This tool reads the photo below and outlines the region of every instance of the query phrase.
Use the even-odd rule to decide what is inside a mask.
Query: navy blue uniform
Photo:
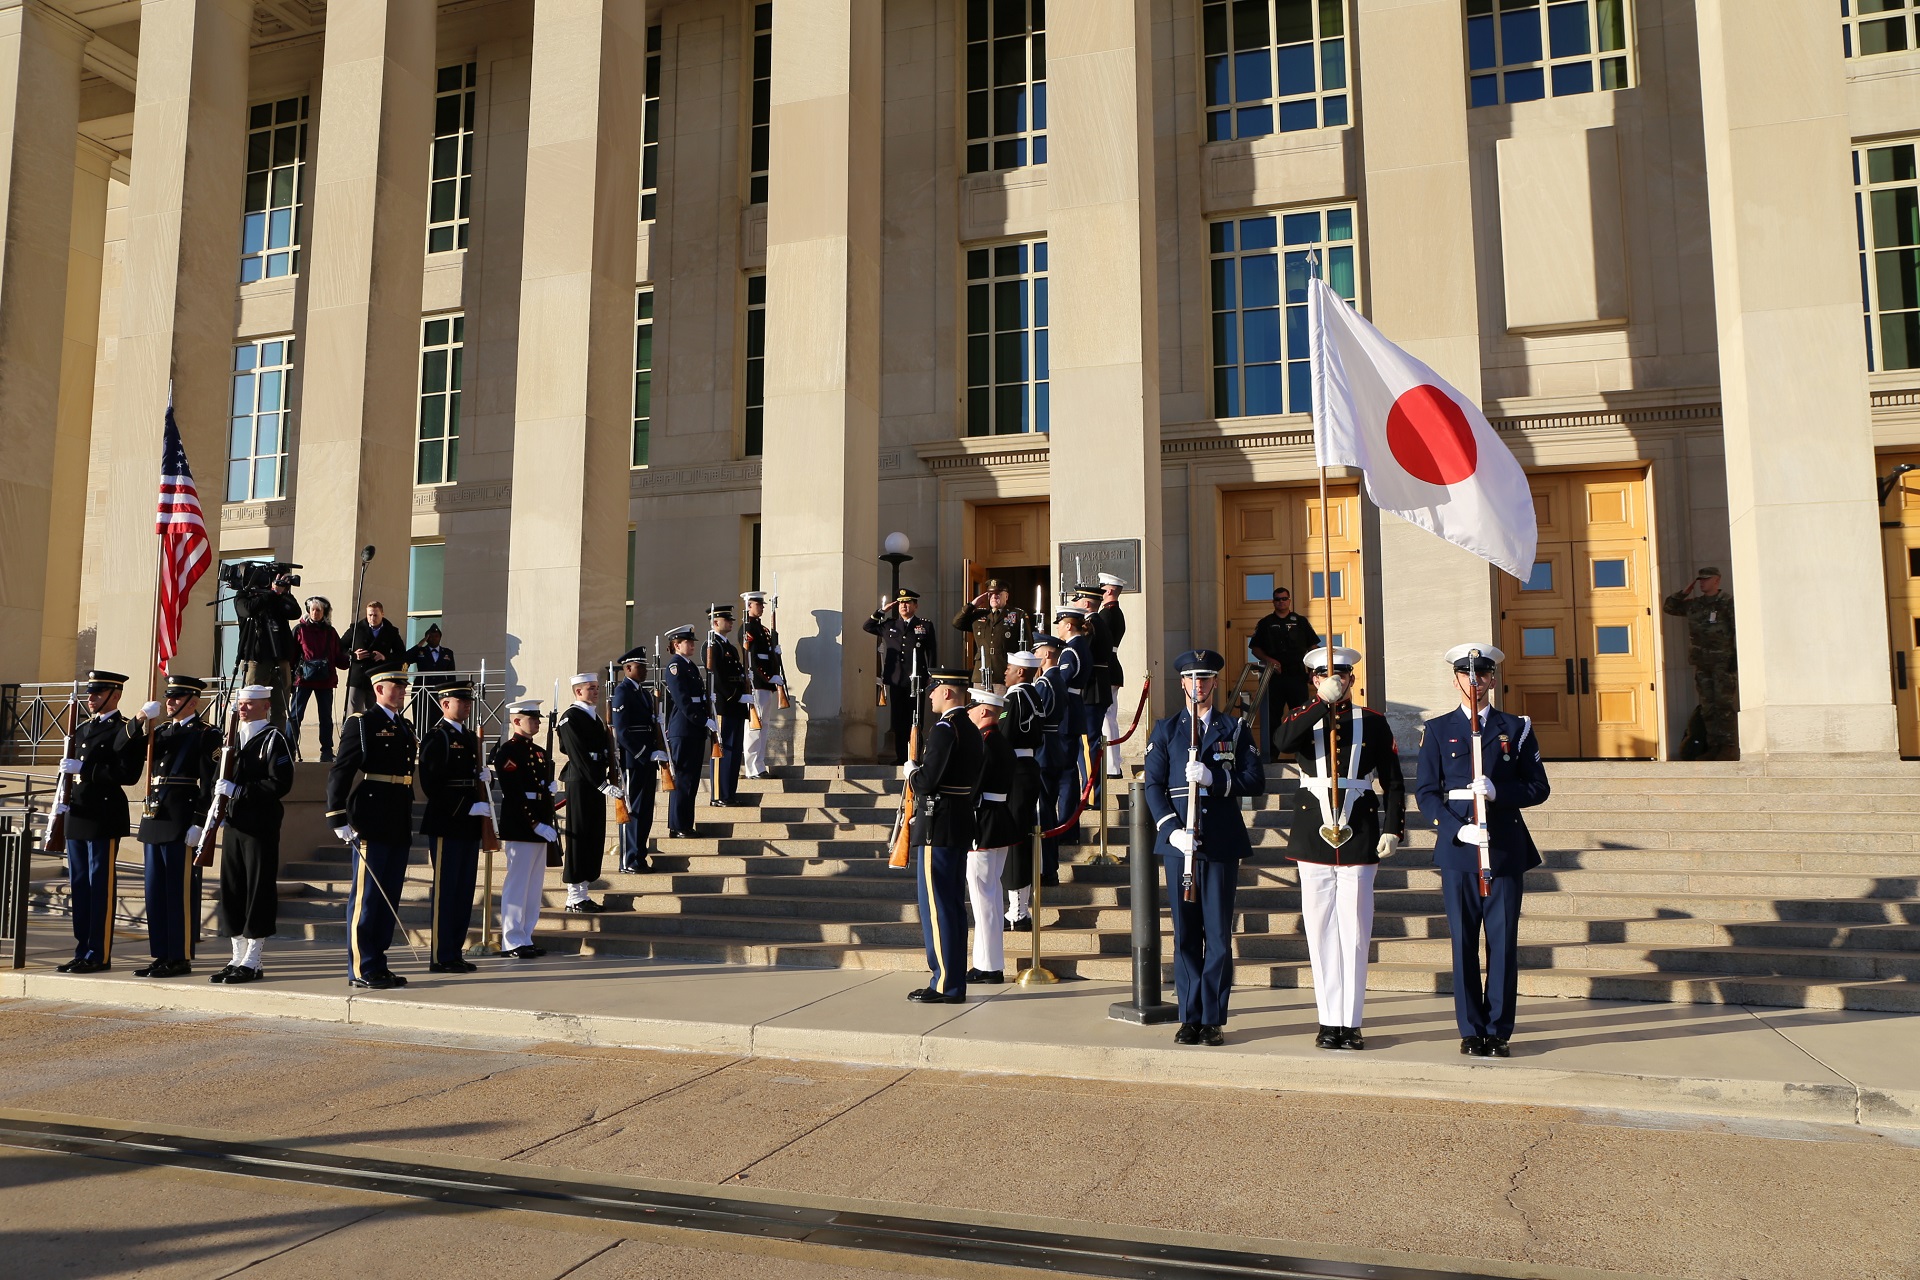
[[[931,979],[928,988],[944,996],[965,996],[968,957],[965,877],[967,857],[974,844],[976,795],[985,763],[985,745],[964,708],[954,708],[926,727],[921,764],[912,781],[917,801],[912,842],[920,857],[916,871],[916,892]]]
[[[83,720],[74,731],[70,757],[82,765],[70,784],[65,829],[76,961],[106,966],[111,963],[112,921],[116,890],[116,857],[118,841],[130,833],[128,802],[123,788],[138,781],[144,768],[145,732],[137,722],[126,719],[117,710]]]
[[[568,760],[561,773],[566,799],[562,831],[564,849],[562,881],[570,886],[599,880],[604,857],[608,799],[602,789],[619,778],[613,736],[591,708],[576,701],[561,712],[557,724],[558,743]]]
[[[710,711],[701,669],[692,659],[676,654],[667,661],[665,673],[670,709],[667,727],[668,749],[672,762],[675,784],[668,808],[669,834],[690,834],[694,831],[696,796],[708,756]]]
[[[609,706],[619,762],[619,775],[629,819],[620,829],[620,871],[634,873],[645,871],[652,823],[656,806],[658,762],[653,759],[656,753],[664,754],[667,748],[658,719],[655,697],[647,686],[629,677],[623,677],[610,692]]]
[[[354,875],[349,903],[349,980],[360,982],[390,971],[385,957],[398,921],[394,910],[401,896],[410,849],[413,776],[418,745],[411,722],[376,705],[343,721],[338,749],[327,784],[327,819],[330,827],[351,826],[357,833]]]
[[[471,809],[487,799],[477,777],[481,766],[479,740],[470,729],[441,717],[425,732],[419,747],[418,775],[426,802],[419,830],[428,837],[429,856],[433,870],[430,957],[435,964],[459,966],[471,922],[483,822]]]
[[[1210,778],[1200,798],[1195,876],[1196,902],[1183,902],[1181,891],[1186,856],[1171,844],[1171,833],[1185,826],[1187,806],[1186,768],[1192,730],[1190,713],[1186,709],[1155,724],[1148,744],[1144,772],[1146,801],[1156,829],[1155,850],[1162,858],[1173,925],[1179,1016],[1181,1023],[1220,1027],[1227,1021],[1234,971],[1231,939],[1239,865],[1252,851],[1239,798],[1264,794],[1265,770],[1244,722],[1215,711],[1204,718],[1198,760],[1209,768]]]
[[[1051,807],[1044,798],[1039,756],[1045,741],[1044,709],[1052,691],[1047,683],[1038,679],[1009,687],[1000,730],[1005,735],[1013,754],[1013,772],[1008,804],[1018,835],[1002,869],[1001,887],[1012,892],[1030,886],[1033,878],[1032,834],[1044,807]]]
[[[735,801],[743,754],[744,736],[751,703],[746,673],[739,651],[728,638],[713,630],[706,640],[706,663],[711,676],[711,690],[715,715],[718,721],[721,752],[717,765],[714,801],[722,805],[730,805]]]
[[[1077,711],[1068,692],[1067,671],[1061,664],[1045,669],[1036,678],[1036,701],[1040,711],[1040,743],[1036,755],[1041,781],[1038,818],[1041,826],[1049,831],[1064,823],[1079,803],[1078,754],[1070,728]],[[1042,842],[1042,871],[1050,883],[1057,883],[1060,838],[1048,837]],[[1077,827],[1068,842],[1078,843]]]
[[[1530,720],[1490,708],[1483,718],[1482,766],[1497,795],[1486,804],[1491,890],[1484,900],[1479,893],[1479,850],[1456,837],[1473,819],[1473,800],[1454,795],[1469,790],[1474,777],[1470,723],[1463,708],[1427,721],[1419,759],[1416,795],[1421,812],[1437,824],[1436,865],[1440,868],[1452,942],[1456,1017],[1461,1036],[1511,1038],[1517,997],[1517,931],[1526,872],[1542,862],[1520,811],[1548,800],[1550,787]],[[1488,966],[1483,984],[1479,960],[1482,929],[1487,937]]]
[[[138,834],[145,847],[145,886],[150,955],[158,962],[191,960],[199,931],[200,905],[196,871],[186,838],[189,830],[202,822],[211,806],[221,734],[196,715],[162,724],[153,731],[153,751],[149,787]]]

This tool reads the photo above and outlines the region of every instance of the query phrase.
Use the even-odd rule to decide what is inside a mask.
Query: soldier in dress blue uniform
[[[1001,884],[1007,893],[1006,927],[1018,931],[1031,931],[1030,905],[1034,864],[1032,835],[1042,813],[1044,784],[1039,759],[1045,745],[1045,716],[1053,688],[1038,678],[1041,659],[1031,651],[1023,650],[1009,654],[1005,675],[1006,692],[1002,727],[1013,753],[1013,781],[1008,804],[1021,837],[1015,841],[1002,870]]]
[[[230,963],[211,977],[210,982],[237,985],[264,979],[262,959],[264,941],[277,931],[279,845],[283,813],[282,799],[291,788],[294,776],[292,750],[287,736],[269,721],[272,690],[264,686],[247,686],[236,695],[235,755],[226,778],[215,786],[229,800],[223,827],[219,883],[219,919],[233,951]]]
[[[970,672],[963,670],[935,669],[930,672],[929,702],[936,719],[923,729],[922,760],[905,768],[918,799],[910,841],[918,856],[915,867],[917,898],[931,979],[927,987],[909,992],[910,1002],[964,1004],[967,980],[966,868],[975,833],[975,806],[986,753],[979,730],[968,717]]]
[[[426,800],[419,831],[428,838],[429,858],[433,869],[429,971],[435,973],[468,973],[478,968],[462,955],[470,926],[481,846],[482,820],[493,815],[485,790],[486,768],[481,761],[479,740],[471,725],[475,690],[468,684],[451,684],[436,689],[439,717],[420,739],[418,776]]]
[[[1529,718],[1509,714],[1489,705],[1497,665],[1505,655],[1489,643],[1458,645],[1446,654],[1462,705],[1426,723],[1419,761],[1416,795],[1421,812],[1437,824],[1436,864],[1441,869],[1452,943],[1454,999],[1463,1055],[1509,1057],[1517,994],[1517,934],[1526,872],[1542,862],[1520,810],[1546,802],[1551,790]],[[1481,720],[1481,772],[1474,772],[1471,707]],[[1489,966],[1483,983],[1480,965],[1480,933],[1485,928]],[[1475,826],[1475,795],[1483,797],[1487,824]],[[1486,867],[1486,896],[1481,891],[1483,848]]]
[[[1234,970],[1231,938],[1239,864],[1252,850],[1239,799],[1265,793],[1265,770],[1245,722],[1214,709],[1213,700],[1224,657],[1208,649],[1183,653],[1176,662],[1186,702],[1181,712],[1154,725],[1145,759],[1144,775],[1147,806],[1156,826],[1156,852],[1162,857],[1173,926],[1179,1017],[1176,1045],[1223,1045]],[[1194,852],[1193,903],[1183,900],[1187,853]],[[1200,787],[1194,831],[1188,829],[1188,792]]]
[[[1072,765],[1063,777],[1059,813],[1062,821],[1071,813],[1096,770],[1094,746],[1100,734],[1099,718],[1105,713],[1088,700],[1100,698],[1100,681],[1104,679],[1096,659],[1086,609],[1068,604],[1055,610],[1055,627],[1065,642],[1057,660],[1066,697],[1059,730]],[[1077,825],[1063,835],[1057,843],[1076,845],[1081,841]],[[1057,852],[1051,869],[1057,867]]]
[[[718,720],[721,755],[717,763],[713,804],[730,808],[737,803],[737,785],[742,766],[746,725],[753,702],[743,661],[738,650],[729,638],[734,627],[733,610],[731,604],[712,604],[709,609],[710,629],[706,643],[705,662],[709,676],[714,718]]]
[[[886,611],[876,611],[863,625],[863,631],[881,638],[882,655],[880,677],[886,689],[895,762],[898,766],[907,762],[915,706],[925,692],[929,673],[937,661],[937,634],[931,622],[918,615],[919,593],[902,587]]]
[[[1118,599],[1125,582],[1113,574],[1099,573],[1096,585],[1078,585],[1074,598],[1087,612],[1087,631],[1091,661],[1086,729],[1090,762],[1106,776],[1121,777],[1119,748],[1106,745],[1119,734],[1117,701],[1124,673],[1117,653],[1127,627]]]
[[[194,892],[194,851],[201,834],[200,823],[211,808],[221,733],[199,715],[198,705],[206,684],[197,678],[168,673],[165,689],[165,711],[169,719],[154,727],[151,769],[138,837],[145,847],[145,887],[151,964],[134,971],[137,977],[172,977],[189,973],[199,926],[199,895]]]
[[[545,949],[532,943],[538,921],[548,846],[558,840],[553,760],[535,737],[541,726],[542,700],[527,697],[508,705],[509,732],[494,748],[490,764],[498,780],[500,807],[495,823],[507,858],[500,893],[501,956],[531,960],[546,955]]]
[[[1035,636],[1032,647],[1041,664],[1036,678],[1041,736],[1036,760],[1041,776],[1038,819],[1043,828],[1050,831],[1065,822],[1079,802],[1078,755],[1070,729],[1076,714],[1061,661],[1067,650],[1066,642],[1051,634]],[[1048,836],[1042,840],[1041,883],[1046,886],[1059,885],[1060,839]]]
[[[357,988],[388,989],[406,986],[406,978],[391,971],[385,958],[398,922],[397,908],[405,878],[411,840],[414,770],[419,740],[404,714],[409,678],[404,666],[396,664],[369,673],[374,704],[344,720],[327,786],[327,818],[336,836],[348,845],[353,859],[353,879],[349,902],[349,984]]]
[[[610,715],[619,759],[619,776],[629,820],[620,827],[620,869],[625,874],[647,873],[651,827],[655,810],[659,766],[669,760],[653,691],[647,686],[648,660],[644,646],[636,646],[620,658],[622,676],[609,696]]]
[[[706,767],[712,735],[720,728],[710,709],[701,665],[693,658],[697,642],[693,626],[678,627],[665,634],[673,656],[667,660],[665,676],[670,708],[666,732],[675,785],[668,807],[668,837],[691,838],[697,835],[694,818],[701,779]]]
[[[61,771],[72,776],[64,809],[67,860],[76,944],[73,959],[59,966],[59,972],[92,973],[111,969],[112,920],[116,891],[116,858],[118,842],[130,833],[128,802],[123,788],[138,781],[144,768],[146,723],[158,720],[164,708],[151,702],[131,721],[117,710],[127,677],[119,672],[89,671],[87,687],[88,718],[75,725],[70,754],[61,764]]]

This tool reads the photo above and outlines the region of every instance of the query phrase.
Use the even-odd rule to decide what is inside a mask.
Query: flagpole
[[[1318,475],[1325,628],[1322,644],[1329,678],[1335,678],[1330,522],[1327,477],[1320,427],[1322,387],[1315,386],[1313,399]],[[1326,785],[1328,789],[1326,815],[1328,824],[1338,839],[1341,815],[1339,781],[1342,774],[1338,760],[1338,715],[1335,705],[1330,703],[1326,719],[1328,748]],[[1308,276],[1307,291],[1311,300],[1314,282],[1318,279],[1318,254],[1309,248],[1306,258]]]

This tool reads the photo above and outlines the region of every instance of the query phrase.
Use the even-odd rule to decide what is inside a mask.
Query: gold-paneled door
[[[1920,471],[1903,475],[1882,509],[1894,694],[1897,712],[1900,754],[1904,757],[1920,756]],[[1920,454],[1881,455],[1877,466],[1882,475],[1904,462],[1920,466]]]
[[[1261,617],[1271,612],[1275,584],[1290,587],[1295,610],[1305,614],[1317,633],[1326,636],[1326,583],[1323,563],[1318,486],[1279,486],[1222,493],[1222,631],[1227,681],[1235,680],[1250,657],[1246,648]],[[1328,486],[1334,643],[1360,647],[1363,568],[1358,485],[1351,482]],[[1356,691],[1363,704],[1366,698],[1368,665],[1364,660],[1356,670]]]
[[[1545,755],[1556,758],[1653,758],[1658,750],[1656,607],[1649,540],[1647,479],[1644,470],[1582,473],[1542,473],[1529,476],[1539,528],[1539,547],[1533,572],[1525,584],[1501,573],[1502,701],[1507,710],[1531,717]]]
[[[974,504],[964,553],[969,566],[968,600],[980,592],[989,578],[996,578],[1008,586],[1012,604],[1031,613],[1038,590],[1042,603],[1042,630],[1049,620],[1045,616],[1052,606],[1048,569],[1052,558],[1048,502],[986,503]]]

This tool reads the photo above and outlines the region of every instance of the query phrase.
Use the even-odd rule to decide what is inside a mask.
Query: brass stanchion
[[[1033,834],[1031,866],[1032,874],[1030,912],[1032,946],[1030,966],[1018,976],[1017,983],[1022,987],[1058,983],[1059,977],[1041,965],[1042,899],[1042,834],[1040,826],[1036,825]]]
[[[1117,865],[1119,860],[1111,853],[1109,845],[1109,817],[1108,806],[1111,789],[1109,785],[1110,780],[1104,773],[1104,746],[1096,757],[1095,765],[1101,772],[1096,785],[1099,796],[1099,852],[1089,861],[1094,864]]]

